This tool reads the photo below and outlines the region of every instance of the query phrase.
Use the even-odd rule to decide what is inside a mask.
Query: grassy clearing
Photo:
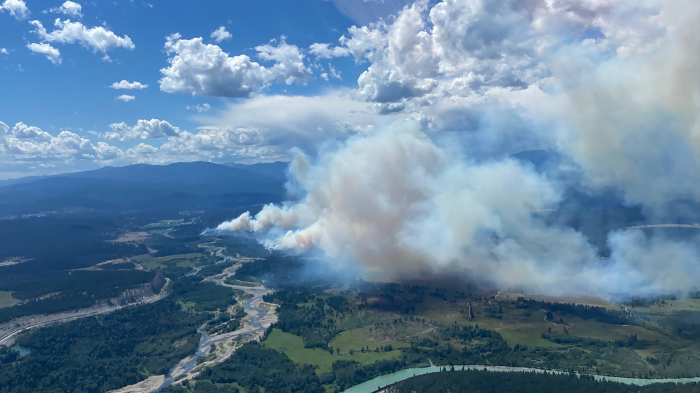
[[[149,270],[161,270],[167,268],[167,266],[154,260],[150,260],[145,262],[141,262],[140,264]]]
[[[191,268],[194,267],[198,265],[198,261],[196,260],[189,259],[187,260],[183,260],[176,263],[176,266],[181,267],[187,267]]]
[[[192,301],[186,302],[184,302],[180,300],[180,301],[176,302],[179,304],[184,308],[188,309],[192,309],[195,307],[196,303]]]
[[[348,330],[341,333],[330,343],[333,348],[340,349],[342,353],[349,353],[350,349],[357,351],[364,347],[368,347],[371,351],[376,348],[390,345],[394,348],[403,348],[410,347],[409,343],[401,341],[396,341],[392,340],[386,341],[377,341],[369,340],[364,337],[368,335],[368,327],[361,328]]]
[[[278,350],[284,352],[293,362],[301,364],[309,364],[317,367],[316,372],[320,375],[331,370],[332,363],[338,360],[352,360],[364,365],[374,363],[381,360],[397,359],[400,355],[400,351],[396,350],[388,352],[367,352],[363,353],[358,351],[351,355],[348,350],[341,349],[341,354],[332,354],[319,348],[305,348],[303,340],[301,337],[275,329],[263,343],[265,347]]]
[[[163,220],[156,223],[152,223],[141,227],[141,230],[158,229],[163,228],[167,228],[175,226],[183,225],[185,223],[184,219],[177,219],[175,220]]]
[[[197,259],[201,258],[203,254],[197,253],[193,253],[189,254],[179,254],[155,258],[150,255],[142,255],[133,258],[135,262],[139,263],[150,270],[154,270],[165,269],[167,264],[174,261],[178,261],[177,266],[184,267],[191,267],[199,265]]]
[[[11,292],[4,291],[0,291],[0,308],[10,307],[15,305],[19,303],[20,301],[12,297],[12,296]]]
[[[572,320],[574,326],[568,330],[571,334],[582,337],[611,342],[618,340],[626,341],[630,335],[637,335],[638,339],[642,340],[655,341],[667,340],[668,338],[663,335],[644,328],[644,327],[632,325],[628,326],[604,324],[599,322],[594,321]]]
[[[501,301],[506,301],[515,300],[519,297],[530,298],[541,301],[560,303],[569,303],[582,304],[592,306],[602,307],[611,310],[620,310],[620,305],[612,302],[604,298],[596,296],[570,297],[558,297],[526,293],[514,293],[504,292],[499,295],[498,300]]]
[[[419,317],[442,324],[452,323],[477,325],[499,332],[511,348],[517,345],[532,346],[546,348],[563,348],[564,346],[542,338],[542,333],[552,334],[567,334],[564,330],[565,326],[569,335],[611,342],[618,340],[625,341],[632,335],[636,334],[640,340],[657,341],[667,340],[666,336],[640,326],[627,326],[607,324],[571,316],[554,313],[554,320],[564,319],[564,325],[556,324],[544,320],[544,312],[540,310],[518,310],[509,307],[507,300],[516,297],[502,294],[499,298],[499,304],[503,306],[503,313],[496,314],[498,318],[491,316],[480,305],[476,305],[475,318],[469,321],[467,312],[461,312],[469,307],[462,303],[447,304],[433,303]],[[599,299],[597,303],[593,301],[586,302],[611,309],[619,309],[619,306],[608,304]],[[679,307],[675,301],[673,307]]]
[[[259,285],[260,284],[244,281],[238,280],[236,279],[230,278],[226,280],[226,283],[232,285],[247,287],[255,287]]]
[[[518,344],[526,346],[530,346],[548,348],[557,348],[562,346],[560,345],[545,339],[541,338],[542,331],[539,329],[531,327],[508,326],[508,327],[501,329],[499,332],[511,348]]]
[[[629,310],[633,312],[641,312],[650,314],[665,315],[669,315],[677,313],[692,312],[700,312],[700,299],[684,299],[682,300],[667,300],[662,303],[660,302],[644,307],[634,307],[628,306]]]

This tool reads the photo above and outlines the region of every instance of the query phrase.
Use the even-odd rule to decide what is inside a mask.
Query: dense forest
[[[18,345],[31,349],[31,354],[24,357],[17,357],[12,350],[4,349],[0,354],[0,393],[101,393],[135,383],[152,374],[164,374],[180,360],[194,352],[198,344],[200,335],[195,330],[206,320],[205,316],[184,312],[180,306],[170,301],[162,301],[154,304],[123,309],[107,315],[83,319],[34,331],[19,338]]]
[[[263,348],[255,342],[245,345],[235,352],[232,357],[221,364],[202,372],[198,378],[184,387],[178,386],[171,387],[162,391],[164,393],[183,393],[187,392],[206,393],[235,393],[238,389],[231,384],[235,384],[243,388],[247,392],[290,393],[294,392],[315,393],[324,393],[325,391],[311,366],[298,366],[285,355],[274,350]]]
[[[504,392],[513,393],[652,393],[700,393],[700,387],[696,384],[657,384],[644,387],[632,386],[610,382],[600,382],[568,375],[547,375],[531,373],[497,373],[482,371],[446,371],[444,372],[424,375],[411,378],[395,385],[389,389],[390,393],[484,393]]]
[[[46,290],[50,290],[53,295],[39,299],[33,299],[11,307],[0,309],[0,324],[13,319],[29,315],[57,313],[77,309],[90,307],[99,300],[117,297],[124,291],[153,281],[156,276],[156,272],[150,272],[131,270],[111,271],[74,271],[64,277],[59,275],[54,283],[47,283]],[[154,287],[156,293],[161,289]]]
[[[279,321],[275,326],[285,332],[301,336],[304,340],[306,347],[317,347],[327,350],[330,342],[341,330],[332,317],[339,317],[346,313],[350,313],[354,310],[345,297],[341,296],[320,296],[322,291],[302,288],[297,290],[285,290],[263,297],[266,302],[276,303],[281,305],[278,309]],[[300,306],[297,304],[305,304]]]
[[[214,284],[209,282],[202,282],[202,277],[198,276],[187,276],[181,278],[174,282],[172,292],[172,297],[181,303],[187,305],[188,303],[193,304],[194,311],[213,311],[221,309],[225,311],[228,306],[236,304],[236,301],[234,297],[235,293],[232,289]]]
[[[611,324],[616,324],[620,325],[630,323],[625,317],[624,313],[611,311],[601,307],[580,304],[556,303],[540,301],[519,297],[515,302],[516,307],[537,310],[543,309],[565,315],[575,316],[585,320],[591,319],[599,322]]]
[[[308,278],[301,276],[301,270],[304,266],[304,262],[299,258],[291,256],[283,256],[276,252],[266,256],[264,259],[256,261],[256,263],[245,264],[238,269],[234,278],[243,281],[260,282],[265,281],[269,285],[282,287],[295,286],[300,282],[306,281]]]

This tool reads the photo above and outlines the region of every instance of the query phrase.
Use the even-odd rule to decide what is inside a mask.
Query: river
[[[182,360],[164,376],[154,376],[142,382],[111,392],[112,393],[154,393],[172,385],[175,381],[194,378],[204,369],[222,362],[228,358],[242,343],[261,339],[267,328],[276,321],[276,315],[270,310],[274,310],[274,305],[267,305],[267,310],[264,306],[263,296],[272,293],[273,291],[261,285],[253,287],[233,285],[226,283],[226,279],[235,275],[237,269],[244,263],[252,261],[252,258],[238,257],[234,259],[223,254],[225,248],[212,246],[211,244],[199,245],[221,259],[215,264],[220,264],[233,260],[239,262],[233,266],[224,269],[222,273],[203,279],[215,284],[243,291],[252,297],[242,304],[243,308],[247,315],[243,327],[233,332],[218,334],[210,336],[199,328],[198,332],[202,335],[197,349],[195,353]],[[214,343],[220,348],[214,356],[210,356]],[[188,275],[197,274],[202,268],[194,268]],[[208,359],[203,362],[198,364],[200,359]]]
[[[517,367],[495,366],[468,365],[468,366],[432,366],[428,367],[404,369],[396,372],[378,377],[345,390],[343,393],[371,393],[416,376],[439,372],[444,368],[450,371],[453,367],[457,370],[474,370],[494,372],[528,372],[558,374],[569,374],[562,372],[530,368]],[[649,379],[629,378],[602,376],[594,375],[593,377],[599,381],[608,381],[622,383],[627,385],[644,386],[656,383],[687,383],[700,382],[700,377],[692,378],[664,379]]]

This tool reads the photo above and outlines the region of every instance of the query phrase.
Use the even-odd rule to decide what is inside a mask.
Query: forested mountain
[[[191,162],[159,166],[138,164],[124,167],[107,167],[96,170],[41,178],[20,179],[0,184],[0,218],[16,218],[23,215],[38,214],[77,214],[110,215],[120,214],[128,211],[175,212],[190,210],[203,210],[208,211],[233,208],[239,206],[281,201],[284,193],[286,163],[243,165],[238,164],[224,165],[202,162]]]

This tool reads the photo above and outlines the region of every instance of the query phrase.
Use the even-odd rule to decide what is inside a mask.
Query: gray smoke
[[[397,108],[418,121],[404,121],[357,136],[312,158],[298,152],[290,166],[291,185],[304,195],[298,202],[266,206],[254,217],[247,213],[218,227],[220,231],[250,231],[258,234],[265,245],[276,250],[322,251],[330,260],[351,260],[373,279],[401,279],[426,274],[456,272],[506,288],[521,287],[549,294],[599,294],[612,297],[688,292],[700,282],[700,253],[694,237],[682,239],[649,235],[639,230],[620,230],[609,233],[610,258],[599,258],[598,251],[580,231],[545,221],[543,212],[555,210],[561,205],[567,185],[560,173],[576,173],[577,186],[593,194],[611,188],[629,205],[641,206],[650,220],[665,221],[669,205],[681,199],[700,203],[700,27],[700,3],[693,1],[662,2],[648,1],[638,7],[629,1],[552,1],[547,11],[527,2],[506,2],[472,1],[464,29],[451,31],[465,14],[461,2],[445,1],[428,10],[425,2],[404,10],[391,26],[364,31],[374,44],[383,36],[391,43],[367,56],[373,65],[360,79],[361,91],[380,91],[372,74],[395,66],[398,83],[435,87],[431,92],[412,90],[415,97],[406,97],[407,89],[390,104],[381,103],[382,109]],[[543,173],[508,156],[526,148],[552,148],[564,157],[559,169]],[[421,49],[409,56],[395,48],[395,34],[405,34],[398,24],[410,19]],[[415,63],[417,54],[429,57],[436,69],[413,74],[410,68],[396,65],[401,57]],[[507,15],[504,26],[492,26],[477,17],[481,11]],[[564,40],[571,30],[588,31],[593,27],[605,38]],[[510,53],[512,63],[501,64],[492,57],[493,41],[503,44],[495,52]],[[357,30],[344,41],[351,49],[362,46],[353,40],[360,36]],[[497,34],[486,47],[477,48],[488,34]],[[488,70],[501,73],[488,81]],[[435,24],[419,23],[421,16]]]

